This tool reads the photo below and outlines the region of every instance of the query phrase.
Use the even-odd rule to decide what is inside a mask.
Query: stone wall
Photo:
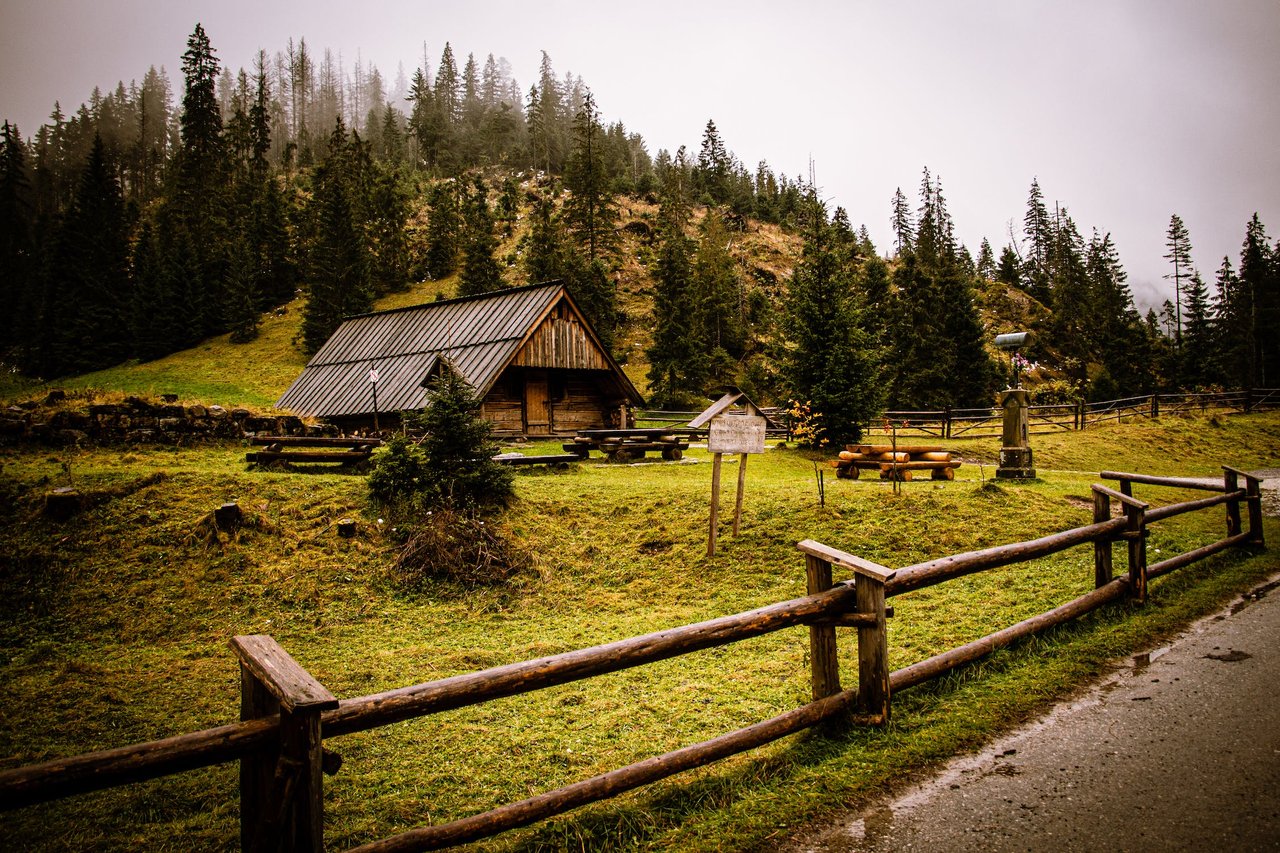
[[[181,405],[176,400],[155,402],[129,396],[119,403],[79,404],[62,392],[54,391],[41,401],[25,401],[0,410],[0,444],[31,442],[60,446],[83,445],[148,444],[186,445],[203,441],[250,438],[257,435],[321,436],[338,434],[337,428],[328,424],[310,425],[293,415],[261,415],[244,408],[227,409],[217,405]]]

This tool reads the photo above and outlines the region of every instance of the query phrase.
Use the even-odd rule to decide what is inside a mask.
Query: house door
[[[524,407],[525,411],[525,432],[529,435],[550,435],[551,429],[547,371],[539,370],[528,370],[525,375]]]

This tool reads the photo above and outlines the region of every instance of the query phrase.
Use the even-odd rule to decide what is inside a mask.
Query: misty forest
[[[892,245],[876,246],[845,208],[828,209],[814,180],[740,162],[709,119],[697,145],[650,153],[640,133],[610,120],[581,76],[558,73],[546,52],[532,86],[516,82],[505,59],[456,56],[447,42],[436,59],[391,80],[371,64],[349,66],[299,39],[274,54],[260,50],[251,69],[226,69],[198,24],[182,57],[180,81],[152,67],[140,79],[93,95],[71,115],[58,105],[32,136],[5,120],[0,150],[0,359],[8,373],[48,381],[133,360],[151,361],[218,335],[251,342],[265,313],[300,299],[299,351],[313,353],[346,316],[373,310],[376,298],[428,280],[456,282],[444,296],[469,295],[540,281],[563,280],[617,358],[646,380],[652,406],[696,406],[711,389],[734,383],[765,402],[807,401],[821,416],[826,439],[839,443],[884,408],[986,407],[1011,376],[990,345],[997,332],[1030,329],[1035,343],[1023,353],[1038,402],[1109,399],[1158,391],[1267,386],[1280,376],[1280,256],[1256,215],[1242,226],[1241,253],[1202,273],[1190,261],[1193,237],[1175,212],[1168,223],[1166,260],[1172,300],[1143,314],[1130,294],[1120,252],[1104,226],[1082,225],[1031,176],[1025,211],[1010,211],[1010,233],[972,248],[957,241],[941,177],[925,169],[889,199],[864,200],[862,215],[891,221]]]

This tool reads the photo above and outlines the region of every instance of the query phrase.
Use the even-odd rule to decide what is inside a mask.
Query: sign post
[[[373,400],[374,427],[375,433],[380,432],[378,417],[377,386],[379,379],[379,374],[377,368],[371,368],[368,375],[372,390]]]
[[[748,454],[763,453],[768,420],[740,390],[732,389],[723,398],[689,423],[691,427],[709,426],[708,449],[713,455],[712,488],[707,556],[714,557],[718,532],[720,487],[723,457],[726,452],[739,454],[739,464],[734,517],[732,531],[735,538],[739,533],[744,494]],[[746,408],[746,414],[726,413],[737,402]]]

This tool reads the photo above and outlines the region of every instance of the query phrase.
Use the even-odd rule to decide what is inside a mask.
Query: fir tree
[[[498,290],[506,287],[496,255],[498,244],[493,232],[493,222],[487,200],[487,191],[481,179],[477,177],[467,208],[465,241],[463,251],[463,262],[457,296],[469,296]]]
[[[788,341],[784,378],[793,400],[808,404],[820,429],[816,441],[837,447],[860,439],[862,428],[879,410],[882,402],[878,352],[865,324],[848,267],[838,253],[831,230],[820,204],[814,199],[809,202],[814,208],[805,236],[803,253],[792,279],[784,324]]]
[[[58,314],[58,323],[51,324],[52,338],[46,369],[50,375],[78,373],[119,363],[130,355],[129,322],[132,301],[128,265],[128,226],[122,194],[111,165],[107,161],[100,137],[96,137],[70,210],[58,230],[48,306]]]
[[[456,271],[463,223],[459,207],[457,186],[452,180],[435,184],[429,192],[430,212],[428,223],[425,262],[427,274],[434,280],[442,279]]]
[[[19,364],[24,361],[23,355],[13,349],[27,349],[30,343],[27,330],[37,322],[37,260],[35,255],[33,194],[28,168],[26,147],[18,128],[5,120],[0,137],[0,304],[8,306],[0,323],[0,361],[9,361],[10,355],[16,356]]]
[[[1184,287],[1184,281],[1190,278],[1193,274],[1189,233],[1179,215],[1173,214],[1166,235],[1166,247],[1168,251],[1163,257],[1173,265],[1173,272],[1163,277],[1173,281],[1175,297],[1175,324],[1173,338],[1176,349],[1180,349],[1182,344],[1182,310]]]
[[[915,223],[907,200],[901,189],[897,187],[892,202],[892,213],[891,224],[895,238],[895,246],[897,254],[912,250],[915,244]]]
[[[370,275],[370,261],[365,241],[355,223],[347,176],[343,174],[345,135],[340,120],[331,141],[329,158],[317,169],[315,191],[308,213],[317,225],[308,252],[308,274],[309,292],[302,323],[303,346],[308,353],[316,352],[347,316],[367,312],[372,308],[373,291]]]
[[[585,252],[588,261],[593,262],[612,249],[616,242],[615,226],[617,218],[617,210],[604,166],[602,143],[603,136],[593,95],[588,91],[574,125],[575,145],[565,173],[565,184],[571,193],[564,210],[567,223]]]

